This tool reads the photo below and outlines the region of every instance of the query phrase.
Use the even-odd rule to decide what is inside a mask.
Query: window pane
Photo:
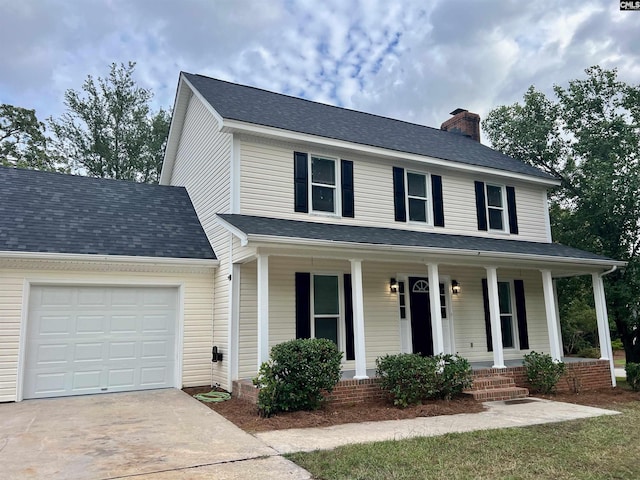
[[[405,319],[406,317],[406,307],[400,307],[400,317],[401,319]]]
[[[507,315],[501,317],[502,336],[503,348],[514,348],[513,324],[512,317],[513,316]]]
[[[320,187],[314,185],[312,188],[312,209],[316,211],[331,212],[335,212],[335,202],[334,197],[335,189],[330,187]]]
[[[425,198],[426,196],[426,176],[424,175],[412,173],[407,173],[408,187],[408,194],[411,196],[417,196]]]
[[[512,313],[511,307],[510,282],[498,282],[499,305],[501,314],[508,314]]]
[[[338,319],[334,317],[332,318],[315,318],[315,338],[321,338],[328,339],[332,341],[338,346]]]
[[[314,277],[314,312],[316,315],[321,314],[339,314],[338,288],[338,276],[316,275]]]
[[[405,306],[405,296],[400,294],[399,299],[400,306]]]
[[[500,230],[504,230],[503,223],[503,211],[501,210],[489,208],[488,210],[489,216],[489,225],[491,229]]]
[[[332,160],[314,157],[312,157],[312,183],[319,183],[329,185],[335,185],[335,162]]]
[[[413,198],[409,198],[409,219],[412,221],[426,222],[426,201]]]
[[[495,186],[487,185],[487,202],[489,206],[502,207],[502,188]]]
[[[398,282],[399,287],[399,291],[402,295],[403,294],[405,293],[405,283],[403,282]]]

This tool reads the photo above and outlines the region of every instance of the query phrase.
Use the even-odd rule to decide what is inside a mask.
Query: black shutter
[[[295,305],[296,315],[296,338],[311,338],[311,308],[310,299],[311,277],[310,273],[302,272],[295,272],[295,285],[296,301]]]
[[[341,160],[341,179],[342,209],[342,216],[354,218],[354,191],[353,168],[353,162],[348,160]]]
[[[485,189],[484,182],[475,181],[475,192],[476,202],[477,220],[478,230],[487,231],[487,214],[486,210]]]
[[[344,286],[345,324],[346,346],[346,360],[355,360],[354,334],[353,317],[352,285],[351,280],[351,274],[344,274]]]
[[[514,234],[518,234],[518,226],[516,204],[515,191],[514,187],[508,186],[506,188],[507,199],[508,213],[509,225],[510,233]]]
[[[521,280],[514,280],[514,285],[516,305],[516,312],[517,318],[520,349],[523,350],[529,349],[528,331],[525,301],[524,282]]]
[[[298,152],[294,152],[294,208],[295,212],[301,212],[308,213],[308,158],[306,153]]]
[[[393,182],[394,200],[395,220],[397,221],[406,222],[405,195],[404,174],[404,168],[393,167]]]
[[[438,175],[431,175],[432,190],[433,204],[433,210],[434,226],[443,227],[445,226],[444,219],[443,198],[442,181],[442,177]]]
[[[482,279],[482,283],[483,301],[484,308],[485,326],[486,331],[487,351],[492,352],[493,350],[490,311],[488,293],[488,288],[487,279]]]

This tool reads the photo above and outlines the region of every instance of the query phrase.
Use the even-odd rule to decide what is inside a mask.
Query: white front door
[[[175,386],[176,353],[176,340],[178,321],[178,290],[170,287],[119,287],[33,286],[31,290],[28,315],[24,377],[24,398],[40,398],[161,388]]]

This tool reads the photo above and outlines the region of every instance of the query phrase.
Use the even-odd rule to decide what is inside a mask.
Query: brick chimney
[[[464,109],[458,108],[450,113],[454,116],[441,124],[441,130],[462,134],[469,137],[478,142],[480,142],[480,117],[478,114],[472,113]]]

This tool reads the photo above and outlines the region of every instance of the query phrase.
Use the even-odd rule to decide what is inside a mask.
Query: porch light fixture
[[[390,281],[390,289],[391,293],[396,293],[398,289],[398,285],[396,280],[395,278],[391,278]]]
[[[452,292],[454,295],[458,295],[460,292],[460,285],[456,280],[452,280],[451,284]]]

